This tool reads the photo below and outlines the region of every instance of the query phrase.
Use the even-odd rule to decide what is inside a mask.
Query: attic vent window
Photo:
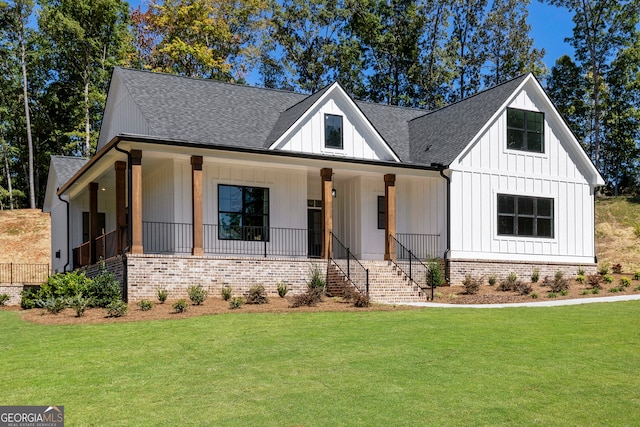
[[[544,114],[539,112],[529,111],[509,108],[507,111],[507,149],[544,153]]]
[[[339,115],[325,114],[325,147],[335,149],[343,149],[343,125],[342,116]]]

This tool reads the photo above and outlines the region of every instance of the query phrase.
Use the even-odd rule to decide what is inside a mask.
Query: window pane
[[[541,134],[543,133],[543,124],[544,120],[543,119],[544,115],[542,113],[532,112],[527,112],[527,130],[535,132]]]
[[[343,130],[342,129],[342,116],[326,114],[325,117],[325,146],[332,148],[342,148],[343,144],[342,143]]]
[[[219,213],[219,239],[225,239],[242,240],[242,216],[239,214]]]
[[[507,109],[507,126],[513,128],[524,129],[524,111],[515,109]]]
[[[378,216],[377,214],[378,229],[385,229],[386,227],[386,204],[385,197],[383,196],[378,196],[377,200],[378,204]]]
[[[527,135],[528,140],[527,141],[527,147],[528,151],[539,152],[544,152],[543,145],[543,135],[538,133],[528,132]]]
[[[518,200],[518,214],[521,215],[534,215],[534,205],[535,199],[527,197],[519,197]]]
[[[553,237],[553,220],[551,219],[546,219],[538,218],[537,223],[537,236],[540,237]]]
[[[537,200],[538,206],[538,213],[537,211],[538,216],[541,216],[552,217],[553,213],[553,199],[541,198]]]
[[[502,195],[498,195],[498,214],[505,214],[509,213],[511,214],[515,213],[515,198],[511,196]]]
[[[518,236],[534,236],[534,218],[528,217],[518,217]]]
[[[256,188],[246,187],[244,193],[244,198],[245,202],[244,213],[249,214],[262,214],[268,212],[268,190],[260,188]]]
[[[242,188],[234,186],[220,185],[219,188],[219,211],[228,212],[242,212]]]
[[[519,150],[523,149],[524,131],[509,129],[507,132],[507,149],[514,149]]]
[[[514,222],[514,218],[510,216],[498,216],[498,234],[503,235],[514,235],[514,228],[513,226]]]

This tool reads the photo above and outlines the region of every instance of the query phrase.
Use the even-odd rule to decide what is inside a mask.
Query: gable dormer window
[[[339,115],[325,114],[325,147],[335,149],[343,149],[343,125],[342,116]]]
[[[513,150],[529,151],[539,153],[544,153],[544,113],[531,111],[507,108],[507,148]]]

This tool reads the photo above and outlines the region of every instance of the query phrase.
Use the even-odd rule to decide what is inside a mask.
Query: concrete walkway
[[[513,303],[491,304],[457,304],[437,303],[427,302],[405,303],[400,303],[395,305],[403,305],[423,307],[444,308],[501,308],[524,307],[547,307],[575,305],[594,303],[610,302],[623,301],[640,300],[640,295],[621,295],[617,296],[612,296],[574,299],[558,300],[553,300],[537,302]]]

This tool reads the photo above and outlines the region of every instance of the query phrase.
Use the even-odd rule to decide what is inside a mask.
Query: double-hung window
[[[544,114],[539,112],[530,111],[508,108],[507,111],[507,149],[526,151],[540,153],[544,153]]]
[[[269,221],[269,188],[226,185],[218,184],[219,225],[218,230],[218,238],[227,240],[268,241]]]
[[[554,238],[554,200],[550,198],[533,197],[499,194],[497,198],[498,211],[498,235]]]

